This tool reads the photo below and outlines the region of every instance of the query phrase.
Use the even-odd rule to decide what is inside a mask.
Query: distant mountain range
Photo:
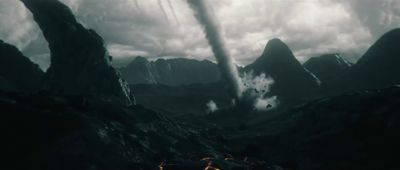
[[[272,87],[270,95],[277,95],[282,104],[296,105],[316,98],[339,95],[346,92],[361,91],[367,89],[377,89],[391,86],[400,83],[400,77],[398,76],[400,71],[400,54],[398,46],[400,39],[399,35],[400,29],[396,29],[382,36],[361,58],[356,64],[350,63],[339,54],[328,54],[312,58],[302,65],[298,62],[290,49],[285,43],[278,39],[274,39],[268,42],[262,55],[253,63],[241,69],[241,72],[248,72],[252,71],[256,74],[265,73],[273,78],[276,81]],[[224,96],[223,85],[216,85],[224,82],[219,82],[205,85],[196,85],[196,92],[189,96],[177,92],[185,91],[191,88],[190,86],[180,86],[174,83],[175,87],[167,87],[164,85],[153,84],[147,88],[145,84],[141,85],[132,85],[132,89],[140,89],[137,94],[138,103],[146,105],[150,105],[155,108],[168,108],[169,112],[177,111],[181,113],[189,113],[189,108],[200,108],[206,99],[203,94],[208,94],[208,98],[216,100],[222,103],[227,103],[226,100],[222,100],[220,96]],[[191,100],[193,104],[182,107],[175,107],[175,103],[186,100]],[[216,92],[210,93],[215,88],[223,89]],[[187,108],[183,112],[178,108]],[[214,73],[218,71],[215,65],[215,69]],[[195,103],[196,98],[201,99]],[[198,61],[193,61],[193,63],[198,63]],[[164,92],[167,88],[169,92]],[[124,77],[127,77],[127,71]],[[142,64],[135,67],[143,66]]]
[[[386,87],[400,82],[398,76],[400,69],[398,68],[400,61],[398,44],[400,43],[400,31],[397,29],[387,33],[378,40],[360,59],[356,64],[350,63],[339,54],[328,54],[312,58],[302,65],[297,60],[290,49],[285,43],[278,39],[274,39],[269,41],[263,53],[259,58],[249,65],[240,70],[247,72],[254,71],[255,74],[265,73],[274,79],[275,83],[271,90],[271,94],[285,95],[288,94],[289,96],[298,95],[310,94],[321,86],[329,86],[342,84],[340,88],[351,89],[376,88]],[[203,83],[201,84],[213,83],[219,81],[220,74],[216,64],[206,60],[202,61],[187,59],[161,59],[154,61],[149,61],[143,57],[137,57],[126,67],[121,69],[122,76],[131,84],[160,84],[174,86]]]
[[[196,60],[186,59],[181,58],[173,59],[159,59],[155,61],[148,61],[145,57],[137,57],[129,64],[124,68],[120,69],[123,78],[131,84],[160,84],[174,86],[194,84],[199,83],[204,83],[202,84],[217,82],[220,78],[220,74],[217,65],[207,60],[200,61]]]
[[[178,59],[159,59],[155,61],[149,61],[143,57],[136,57],[129,65],[124,68],[120,69],[123,78],[127,80],[131,84],[159,84],[173,86],[214,83],[220,81],[220,73],[217,65],[216,64],[206,60],[200,61],[180,58]],[[277,38],[269,42],[266,47],[262,56],[253,63],[241,69],[241,72],[253,72],[258,75],[258,74],[265,73],[273,78],[275,82],[271,94],[283,96],[304,95],[316,90],[318,87],[318,79],[311,73],[304,68],[302,66],[295,57],[289,47]],[[296,83],[295,87],[291,86]]]
[[[252,72],[256,75],[263,73],[273,78],[275,83],[272,87],[270,95],[278,95],[281,100],[285,100],[288,98],[297,98],[308,97],[310,93],[314,93],[319,88],[319,81],[313,74],[303,67],[293,54],[289,47],[279,39],[272,39],[267,45],[262,55],[253,63],[243,68],[240,68],[241,72]],[[131,84],[157,84],[173,86],[196,84],[205,84],[218,82],[220,79],[220,73],[216,64],[206,60],[201,61],[186,59],[168,59],[170,60],[161,59],[151,62],[143,57],[136,57],[128,66],[120,70],[123,77]]]

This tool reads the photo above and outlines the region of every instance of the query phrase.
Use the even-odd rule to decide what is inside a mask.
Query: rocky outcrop
[[[200,61],[188,59],[179,58],[175,59],[159,59],[155,61],[148,61],[146,58],[138,56],[126,67],[121,69],[121,73],[124,78],[131,84],[161,84],[173,86],[186,85],[192,84],[203,83],[203,84],[216,82],[220,80],[220,73],[218,69],[217,65],[207,60]]]
[[[319,80],[311,73],[303,67],[295,57],[289,47],[285,43],[278,39],[274,39],[269,41],[262,55],[253,63],[247,66],[244,70],[248,72],[252,71],[256,74],[264,73],[269,76],[273,78],[275,83],[272,86],[270,94],[272,95],[276,95],[283,101],[292,98],[297,98],[301,97],[308,96],[312,93],[319,87],[318,82]]]
[[[41,29],[45,38],[48,42],[51,53],[51,64],[45,76],[44,83],[44,89],[57,94],[78,95],[82,94],[87,95],[96,96],[107,100],[111,100],[129,104],[133,103],[133,97],[125,81],[121,79],[116,71],[110,64],[110,57],[104,45],[103,40],[94,30],[87,29],[78,23],[68,7],[56,0],[21,0],[32,13],[36,21]]]
[[[6,43],[0,40],[0,80],[1,78],[0,85],[0,89],[7,91],[35,92],[39,89],[44,73],[37,65],[32,62],[26,57],[14,46]]]
[[[338,76],[339,75],[344,73],[342,72],[348,71],[352,64],[346,60],[339,54],[327,54],[318,57],[314,57],[310,59],[305,63],[303,65],[305,68],[311,72],[323,83],[330,81]]]

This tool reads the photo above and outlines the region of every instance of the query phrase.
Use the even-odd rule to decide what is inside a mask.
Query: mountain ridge
[[[331,80],[337,76],[338,74],[342,74],[342,72],[347,71],[354,64],[352,64],[343,58],[340,54],[336,53],[332,54],[326,54],[316,57],[311,58],[302,65],[311,72],[317,77],[321,80],[322,83],[325,83]]]
[[[191,59],[180,58],[174,59],[159,59],[154,61],[150,61],[143,57],[138,56],[124,68],[120,69],[122,76],[131,84],[161,84],[174,86],[183,85],[195,84],[200,83],[212,83],[216,82],[220,80],[220,73],[216,64],[211,62],[212,61],[204,60],[200,61]]]

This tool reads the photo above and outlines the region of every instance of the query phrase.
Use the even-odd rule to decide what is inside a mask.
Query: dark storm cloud
[[[268,40],[275,37],[280,38],[288,44],[295,53],[299,60],[303,61],[310,57],[324,53],[339,52],[344,53],[351,61],[356,61],[375,40],[385,32],[399,26],[400,16],[400,1],[395,0],[259,0],[209,0],[221,26],[221,31],[226,39],[227,48],[232,55],[239,64],[247,64],[260,55]],[[161,0],[165,8],[165,15],[160,8],[158,0],[60,0],[69,6],[83,24],[87,27],[95,29],[105,40],[111,53],[116,60],[122,59],[126,61],[136,55],[147,55],[153,57],[165,56],[170,57],[184,57],[202,59],[212,59],[212,52],[199,25],[185,0],[170,0],[174,11],[169,6],[168,1]],[[0,38],[10,43],[17,45],[26,55],[31,56],[33,60],[41,60],[49,53],[40,31],[33,21],[30,13],[16,0],[0,0]],[[171,20],[170,24],[166,24],[164,17],[172,18],[179,18],[179,24]]]
[[[400,23],[399,21],[400,17],[400,1],[396,0],[386,0],[382,1],[372,0],[353,0],[351,1],[343,1],[353,10],[351,10],[358,18],[365,27],[368,27],[372,35],[376,38],[385,33],[389,29],[395,27],[399,27]]]

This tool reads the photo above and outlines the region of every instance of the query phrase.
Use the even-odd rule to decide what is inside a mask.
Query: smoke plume
[[[274,81],[271,77],[266,77],[265,73],[263,73],[258,76],[253,76],[253,72],[248,72],[250,73],[245,73],[241,76],[243,84],[243,100],[253,105],[253,108],[260,111],[264,111],[272,109],[276,107],[279,103],[276,96],[267,97],[267,93],[269,92],[271,86],[273,85]]]
[[[210,100],[206,105],[208,109],[207,110],[208,113],[212,113],[218,110],[218,107],[216,103],[212,100]]]
[[[229,83],[233,97],[236,99],[240,98],[242,94],[242,88],[241,83],[236,66],[233,63],[232,59],[228,53],[219,31],[219,27],[207,8],[207,3],[203,0],[187,0],[187,1],[194,12],[195,13],[195,17],[202,26],[203,30],[215,56],[222,75],[222,78]]]

